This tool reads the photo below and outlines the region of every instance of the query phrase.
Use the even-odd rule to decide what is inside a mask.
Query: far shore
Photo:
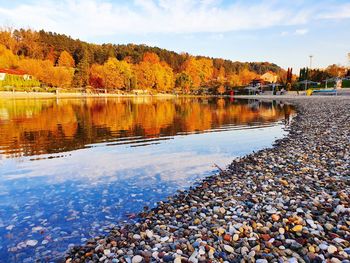
[[[57,93],[59,94],[48,92],[16,92],[0,91],[0,98],[16,99],[33,98],[108,98],[119,97],[117,98],[126,97],[188,97],[232,97],[228,95],[218,96],[220,95],[187,95],[165,94],[154,94],[156,95],[145,94],[140,95],[134,94],[127,94],[105,93]],[[306,96],[305,93],[300,93],[299,95],[295,92],[290,92],[289,94],[283,95],[274,95],[268,94],[264,95],[235,95],[231,98],[244,99],[286,99],[311,98],[316,96]],[[338,96],[350,96],[350,89],[344,89],[338,92]],[[317,95],[317,97],[330,97],[330,95]]]

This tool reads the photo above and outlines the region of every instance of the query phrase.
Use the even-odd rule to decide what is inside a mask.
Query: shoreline
[[[157,94],[153,95],[145,94],[140,95],[132,94],[126,94],[100,93],[96,94],[76,93],[59,93],[59,94],[47,92],[14,92],[0,91],[0,99],[33,99],[64,98],[109,98],[148,97],[172,98],[183,97],[211,97],[241,99],[270,99],[274,100],[287,99],[308,99],[317,97],[318,98],[329,98],[335,96],[323,95],[312,96],[300,95],[296,95],[296,93],[293,93],[285,95],[235,95],[231,97],[230,95],[225,95],[221,96],[217,95],[186,95],[164,94]],[[340,92],[338,96],[350,96],[350,89],[345,89]]]
[[[350,167],[350,122],[350,97],[314,97],[280,98],[296,106],[297,115],[289,129],[289,134],[284,138],[276,141],[272,148],[265,149],[235,160],[226,169],[215,175],[205,178],[200,184],[169,198],[167,202],[159,202],[156,208],[140,213],[140,222],[133,224],[121,225],[111,230],[109,235],[88,240],[85,245],[73,247],[66,255],[66,262],[98,261],[125,262],[194,262],[259,262],[321,262],[328,259],[332,262],[347,262],[350,258],[350,186],[347,178]]]

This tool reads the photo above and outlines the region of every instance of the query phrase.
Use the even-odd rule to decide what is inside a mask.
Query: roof
[[[12,75],[22,75],[20,76],[27,74],[26,72],[21,70],[7,69],[0,68],[0,73],[4,73]]]
[[[309,80],[304,80],[302,81],[297,82],[300,84],[318,84],[320,83]]]
[[[243,89],[248,90],[255,90],[256,91],[260,89],[257,87],[248,86]]]

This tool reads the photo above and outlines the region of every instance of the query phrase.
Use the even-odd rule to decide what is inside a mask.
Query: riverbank
[[[151,95],[143,94],[145,95],[127,94],[105,93],[90,93],[92,94],[86,93],[61,93],[55,94],[57,93],[43,92],[12,92],[0,91],[0,98],[17,98],[21,99],[30,98],[35,98],[33,99],[42,98],[103,98],[124,97],[132,97],[149,96],[170,97],[174,97],[177,95],[169,94],[163,94]]]
[[[239,262],[243,259],[247,262],[321,262],[328,258],[332,262],[347,262],[350,257],[350,210],[349,206],[350,184],[348,179],[350,167],[350,100],[345,97],[299,99],[289,100],[296,105],[298,113],[287,137],[276,142],[275,146],[233,161],[229,167],[218,175],[207,178],[199,185],[187,191],[170,198],[168,202],[160,202],[155,209],[141,213],[140,223],[121,226],[113,229],[108,237],[97,237],[88,241],[85,245],[72,248],[66,258],[67,262],[98,261],[103,262],[109,258],[112,262],[148,262],[152,261],[169,262]]]
[[[114,229],[108,237],[99,237],[89,240],[86,245],[73,248],[67,258],[67,262],[82,260],[104,261],[106,259],[117,259],[121,262],[148,262],[153,261],[174,262],[216,262],[220,261],[237,262],[241,260],[261,262],[287,261],[292,262],[320,262],[325,259],[331,259],[333,263],[350,258],[350,218],[349,201],[350,187],[348,178],[350,166],[350,122],[350,99],[338,97],[290,101],[296,105],[298,113],[290,130],[289,136],[277,142],[274,148],[263,150],[235,161],[224,171],[217,175],[205,179],[202,184],[168,199],[167,203],[160,203],[156,209],[141,214],[142,219],[139,224],[125,226]]]
[[[18,91],[14,92],[4,91],[0,91],[0,98],[17,98],[21,99],[28,98],[87,98],[98,98],[129,97],[143,97],[141,96],[150,97],[154,96],[159,97],[231,97],[228,95],[221,96],[213,95],[186,95],[164,94],[158,94],[152,95],[144,94],[140,95],[134,94],[128,94],[106,93],[75,93],[63,92],[59,93],[45,92],[20,92]],[[309,98],[313,96],[306,96],[305,93],[301,93],[298,96],[296,92],[290,92],[289,94],[283,95],[234,95],[233,98],[253,99],[272,99],[276,100],[283,99],[304,98],[305,97]],[[338,92],[339,96],[350,96],[350,89],[344,89]],[[317,97],[331,97],[328,95],[317,95]]]

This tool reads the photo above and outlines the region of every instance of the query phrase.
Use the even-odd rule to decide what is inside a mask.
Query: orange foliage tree
[[[63,67],[73,67],[75,66],[75,62],[72,56],[66,51],[62,51],[58,60],[58,66]]]
[[[73,68],[61,67],[55,67],[51,61],[47,60],[25,59],[21,59],[19,62],[19,69],[23,70],[29,74],[35,77],[42,82],[50,86],[59,87],[70,86],[72,82],[74,72]]]
[[[189,57],[184,63],[183,67],[183,71],[190,76],[192,80],[192,84],[194,89],[198,89],[198,88],[212,79],[214,70],[213,68],[213,64],[212,60],[205,58],[201,58],[197,59],[193,57]]]
[[[135,65],[134,69],[137,81],[137,87],[143,89],[152,89],[161,92],[165,92],[171,90],[174,86],[174,76],[172,68],[164,62],[160,62],[159,57],[154,53],[147,52],[143,58],[143,59],[139,64]]]
[[[95,64],[91,66],[90,75],[90,84],[96,88],[99,87],[104,87],[108,89],[115,88],[126,90],[130,90],[132,87],[132,81],[134,77],[131,66],[128,62],[124,61],[120,61],[115,58],[109,58],[107,62],[102,65]]]

